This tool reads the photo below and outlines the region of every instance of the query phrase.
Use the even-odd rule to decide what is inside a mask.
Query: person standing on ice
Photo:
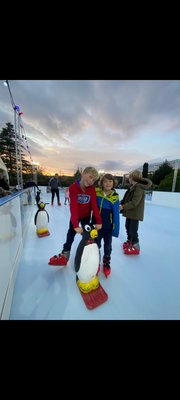
[[[107,173],[102,176],[102,177],[99,183],[99,187],[95,187],[96,193],[98,206],[102,220],[102,228],[99,232],[97,239],[96,237],[96,242],[99,248],[101,248],[101,242],[103,238],[104,244],[103,269],[103,271],[106,277],[110,276],[111,270],[110,264],[112,249],[112,237],[118,237],[119,235],[119,196],[115,189],[116,182],[114,178],[111,174]]]
[[[69,205],[70,203],[69,192],[69,188],[68,186],[65,190],[65,200],[64,205],[65,203],[65,206],[67,201]]]
[[[137,170],[133,170],[129,175],[129,180],[130,186],[125,193],[120,205],[120,211],[125,218],[126,216],[125,226],[127,234],[127,241],[123,243],[124,254],[129,255],[138,255],[140,252],[140,248],[138,234],[139,221],[143,221],[144,217],[145,195],[145,190],[150,188],[152,184],[151,180],[147,178],[143,178],[141,172]]]
[[[11,192],[9,186],[8,181],[4,175],[4,172],[1,168],[0,170],[0,197],[1,197],[11,194]]]
[[[61,186],[59,182],[59,177],[57,172],[55,175],[55,176],[50,179],[48,185],[49,186],[51,187],[51,195],[52,193],[51,202],[52,207],[54,203],[54,198],[56,193],[57,198],[58,206],[61,206],[60,199],[59,190],[59,186]]]

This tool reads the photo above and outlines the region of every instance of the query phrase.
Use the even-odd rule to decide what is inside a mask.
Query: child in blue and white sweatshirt
[[[103,175],[99,183],[99,187],[96,188],[96,193],[98,206],[102,220],[102,228],[98,232],[98,237],[96,240],[98,247],[101,248],[101,242],[103,238],[104,244],[103,269],[103,271],[106,277],[111,274],[111,269],[110,264],[112,248],[112,236],[117,237],[119,236],[120,219],[119,214],[119,205],[120,205],[118,193],[115,190],[115,186],[116,182],[113,176],[107,173],[108,174]]]

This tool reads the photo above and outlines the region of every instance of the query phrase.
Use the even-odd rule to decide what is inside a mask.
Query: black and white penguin
[[[45,209],[45,204],[44,202],[40,202],[39,204],[38,202],[38,210],[35,215],[34,220],[34,222],[36,226],[36,232],[39,237],[42,237],[50,235],[48,228],[49,218],[49,216],[46,210]]]
[[[86,224],[83,228],[82,238],[78,246],[75,257],[75,261],[74,265],[75,267],[77,284],[80,290],[85,293],[89,293],[92,290],[98,288],[99,284],[99,280],[97,275],[100,261],[100,254],[99,249],[94,239],[99,235],[93,224]]]

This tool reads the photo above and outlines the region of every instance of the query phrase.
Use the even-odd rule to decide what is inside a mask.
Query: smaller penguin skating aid
[[[49,203],[40,202],[39,204],[38,202],[38,209],[36,213],[34,218],[34,222],[36,226],[36,232],[38,236],[38,237],[42,237],[50,235],[48,228],[49,218],[49,216],[46,210],[45,209],[45,205]]]

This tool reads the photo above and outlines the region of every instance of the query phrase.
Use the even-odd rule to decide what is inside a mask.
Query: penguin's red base
[[[89,309],[93,309],[99,306],[109,299],[107,294],[101,285],[101,284],[98,285],[100,286],[96,289],[88,293],[83,293],[79,288],[82,297],[87,308]]]
[[[43,237],[48,236],[50,235],[49,231],[47,232],[39,234],[41,233],[37,233],[38,238],[39,237]]]

